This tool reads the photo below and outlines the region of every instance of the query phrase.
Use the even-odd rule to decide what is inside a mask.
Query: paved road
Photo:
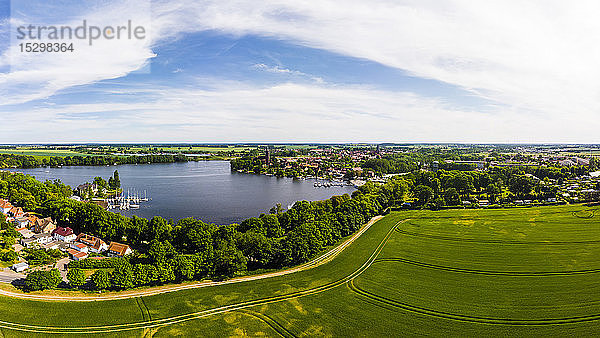
[[[23,278],[25,278],[25,275],[17,273],[9,269],[3,270],[5,269],[0,269],[0,282],[5,283],[11,283],[15,280]]]

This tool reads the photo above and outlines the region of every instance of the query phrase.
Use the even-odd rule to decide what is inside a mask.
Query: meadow
[[[36,333],[77,334],[86,333],[107,336],[230,336],[253,335],[278,336],[368,336],[433,335],[469,336],[475,335],[518,336],[594,335],[600,328],[600,263],[597,259],[600,249],[600,207],[570,206],[485,210],[411,211],[392,213],[375,224],[331,262],[309,270],[273,278],[115,301],[77,302],[34,301],[0,297],[0,326],[4,336],[30,336]]]
[[[187,146],[183,145],[181,146],[172,146],[150,147],[128,147],[126,151],[132,152],[141,151],[145,152],[151,149],[157,149],[158,151],[173,152],[185,151],[186,152],[210,153],[221,152],[244,152],[255,148],[257,147],[237,146],[199,146],[195,145]]]
[[[7,149],[0,149],[0,154],[20,155],[29,156],[33,156],[37,158],[53,157],[81,156],[93,156],[95,155],[82,153],[75,151],[64,149],[53,149],[33,148],[25,147],[27,148]]]

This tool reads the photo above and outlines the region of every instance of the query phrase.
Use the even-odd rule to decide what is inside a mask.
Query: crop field
[[[38,157],[39,158],[55,156],[56,157],[79,156],[92,156],[94,155],[86,154],[70,150],[45,149],[22,148],[24,149],[18,148],[20,149],[0,149],[0,154],[5,154],[22,155]]]
[[[50,333],[113,336],[285,336],[396,336],[401,335],[490,336],[591,336],[600,330],[600,208],[580,205],[515,209],[394,212],[376,223],[332,261],[312,269],[278,277],[113,301],[75,302],[37,301],[0,297],[0,329],[4,336],[27,336]]]
[[[189,151],[202,153],[211,152],[243,152],[251,149],[255,149],[257,147],[235,146],[212,147],[206,146],[172,146],[168,147],[130,147],[126,149],[129,151],[147,151],[150,149],[157,149],[160,151],[176,152],[181,151]]]

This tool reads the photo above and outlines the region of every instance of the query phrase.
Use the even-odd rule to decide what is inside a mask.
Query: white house
[[[89,252],[100,253],[105,251],[108,249],[108,245],[102,240],[101,239],[84,233],[80,233],[75,240],[76,242],[84,244],[89,247]]]
[[[40,244],[45,244],[53,241],[53,236],[47,233],[42,233],[40,234],[36,234],[32,237]]]
[[[16,272],[21,272],[29,268],[29,265],[25,262],[19,262],[21,263],[16,263],[10,268]]]
[[[52,232],[52,236],[53,236],[55,240],[66,242],[71,242],[76,239],[76,235],[74,234],[72,229],[69,227],[58,227]]]
[[[128,245],[122,244],[115,242],[111,242],[110,246],[108,248],[107,252],[108,256],[115,257],[123,257],[132,253],[131,249]]]
[[[28,226],[30,222],[29,217],[19,217],[14,220],[15,227],[22,228],[22,227],[26,227]]]

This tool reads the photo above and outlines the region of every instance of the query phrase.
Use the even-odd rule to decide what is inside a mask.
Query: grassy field
[[[255,147],[231,146],[216,147],[200,146],[174,146],[170,147],[129,147],[127,151],[147,151],[150,149],[157,149],[160,151],[172,152],[185,151],[189,151],[202,153],[209,152],[232,152],[230,151],[239,152],[243,152],[252,149],[257,148]]]
[[[41,158],[54,156],[56,157],[79,156],[93,156],[93,155],[81,153],[74,151],[68,150],[46,149],[22,148],[17,149],[0,149],[0,154],[8,154],[21,155],[32,156]]]
[[[506,336],[590,336],[600,331],[600,217],[600,207],[562,206],[522,209],[445,211],[437,212],[396,212],[379,221],[330,263],[303,272],[269,279],[125,300],[81,303],[77,302],[38,302],[0,297],[0,326],[4,336],[29,336],[35,333],[14,329],[64,333],[95,333],[108,336],[285,336],[359,336],[426,335],[465,336],[481,335]],[[16,326],[15,322],[32,327]]]

